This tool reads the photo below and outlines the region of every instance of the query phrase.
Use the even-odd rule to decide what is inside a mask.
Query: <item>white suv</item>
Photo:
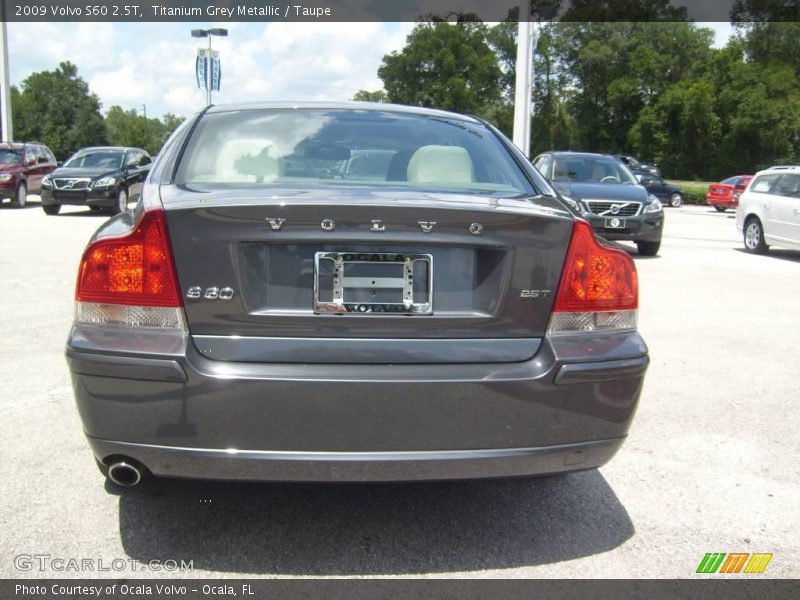
[[[755,253],[765,253],[770,245],[774,245],[786,248],[800,250],[800,166],[777,166],[757,173],[740,197],[736,217],[737,228],[743,232],[745,250]]]

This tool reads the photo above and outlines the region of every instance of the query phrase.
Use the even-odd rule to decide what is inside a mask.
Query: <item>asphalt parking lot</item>
[[[1,436],[0,573],[1,577],[151,577],[165,574],[141,569],[150,560],[193,560],[194,570],[168,576],[443,576],[466,577],[691,577],[706,552],[773,552],[766,576],[800,577],[800,444],[798,440],[799,362],[794,348],[800,336],[800,252],[774,250],[764,257],[745,254],[731,213],[719,214],[707,207],[667,208],[665,237],[659,258],[637,258],[640,284],[640,329],[650,348],[652,362],[630,438],[615,459],[603,469],[551,479],[379,485],[276,485],[164,482],[123,495],[104,485],[81,431],[63,353],[71,319],[73,286],[80,253],[93,230],[106,218],[82,209],[66,208],[59,217],[45,217],[34,198],[27,209],[0,208],[0,319],[4,341],[0,351],[3,375],[0,393]],[[123,571],[85,572],[19,569],[18,555],[49,555],[50,559],[101,559],[107,568],[116,559],[127,561]]]

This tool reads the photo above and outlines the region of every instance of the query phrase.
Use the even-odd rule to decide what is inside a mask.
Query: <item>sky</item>
[[[244,23],[230,22],[225,24],[189,23],[8,23],[10,76],[12,85],[18,85],[32,72],[55,69],[61,61],[67,60],[77,65],[79,74],[100,99],[105,113],[113,104],[140,112],[146,104],[148,116],[158,117],[168,112],[187,117],[205,106],[205,91],[197,89],[194,77],[196,49],[208,41],[190,37],[190,29],[198,27],[224,26],[230,31],[227,38],[213,38],[213,47],[221,53],[222,89],[213,96],[214,103],[266,100],[349,100],[359,89],[376,90],[383,86],[376,73],[385,54],[402,49],[414,23],[387,23],[373,22],[351,23]],[[716,46],[723,46],[732,31],[728,23],[700,23],[715,30]]]

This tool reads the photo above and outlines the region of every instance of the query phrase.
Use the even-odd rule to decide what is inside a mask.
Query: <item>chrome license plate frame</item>
[[[315,314],[370,315],[374,314],[383,316],[400,315],[429,315],[433,313],[433,257],[429,254],[394,252],[316,252],[314,264],[314,295],[313,308]],[[348,277],[345,271],[348,264],[353,265],[402,265],[402,277]],[[395,289],[400,291],[397,301],[391,302],[376,302],[354,301],[349,297],[348,290],[357,290],[382,290]],[[331,299],[321,299],[321,291],[320,278],[323,261],[332,261],[332,282]],[[426,263],[423,299],[420,300],[414,286],[414,273],[417,268],[417,263]]]

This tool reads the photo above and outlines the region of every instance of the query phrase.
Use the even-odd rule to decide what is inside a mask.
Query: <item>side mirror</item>
[[[36,164],[36,159],[37,158],[34,157],[26,159],[25,164],[27,166],[31,166]]]

